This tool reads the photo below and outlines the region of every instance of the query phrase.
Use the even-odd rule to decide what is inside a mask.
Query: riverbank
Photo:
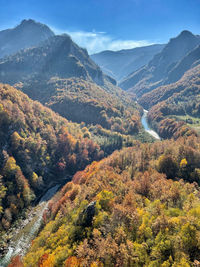
[[[23,256],[26,252],[27,250],[30,246],[31,242],[37,234],[42,224],[44,211],[47,209],[49,200],[50,200],[60,187],[60,184],[49,189],[45,194],[40,200],[39,204],[35,207],[29,209],[27,213],[26,218],[25,220],[20,220],[20,224],[19,222],[15,227],[13,227],[9,234],[11,237],[8,248],[6,249],[4,257],[0,260],[0,267],[6,267],[9,263],[12,257],[19,255]]]

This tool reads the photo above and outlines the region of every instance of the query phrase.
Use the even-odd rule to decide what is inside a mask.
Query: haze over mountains
[[[182,31],[176,38],[172,38],[162,51],[156,55],[154,57],[149,63],[140,69],[136,71],[131,74],[120,83],[120,85],[124,90],[128,90],[135,93],[138,97],[149,91],[161,85],[166,84],[177,81],[184,72],[180,66],[181,65],[180,61],[198,45],[200,44],[200,36],[193,35],[190,31]],[[184,65],[185,71],[188,67]]]
[[[134,71],[138,69],[149,62],[153,57],[153,56],[161,51],[164,47],[164,45],[160,44],[154,44],[156,45],[151,45],[144,47],[140,47],[136,48],[117,51],[103,51],[99,53],[91,55],[91,57],[101,68],[104,72],[112,77],[118,81],[122,80],[124,78],[129,74]]]
[[[104,75],[98,66],[90,59],[86,50],[79,47],[74,43],[68,35],[62,35],[60,36],[54,36],[45,41],[36,47],[23,50],[15,54],[5,58],[0,61],[0,66],[1,80],[4,82],[8,82],[13,84],[21,81],[25,81],[28,79],[40,79],[42,76],[42,79],[48,79],[53,76],[56,76],[62,78],[78,77],[86,80],[93,81],[100,85],[104,85],[104,78],[114,83],[114,80],[110,79]]]

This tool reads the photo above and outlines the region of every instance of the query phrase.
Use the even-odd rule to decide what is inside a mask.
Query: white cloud
[[[87,49],[90,55],[91,54],[96,53],[105,50],[111,50],[115,51],[123,49],[130,49],[132,48],[144,46],[151,45],[152,43],[146,40],[123,40],[114,38],[104,32],[99,32],[91,31],[93,32],[77,31],[67,31],[69,30],[62,31],[55,29],[54,30],[55,34],[60,34],[64,32],[70,35],[73,41],[79,45],[80,46]]]

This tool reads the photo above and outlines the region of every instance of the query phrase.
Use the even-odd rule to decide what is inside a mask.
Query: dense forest
[[[78,124],[70,122],[55,113],[50,109],[35,101],[32,101],[28,96],[16,89],[8,85],[0,84],[0,138],[1,142],[0,161],[0,230],[2,237],[15,221],[24,209],[37,202],[39,198],[47,189],[60,182],[68,181],[75,172],[82,169],[94,160],[98,160],[111,153],[117,148],[120,149],[124,146],[131,146],[137,141],[130,135],[121,134],[119,130],[114,128],[107,130],[98,125],[87,128],[85,123]],[[108,107],[109,99],[105,102],[99,91],[102,98],[101,105],[103,106],[104,102],[111,114],[115,113],[122,117],[120,111],[112,111],[112,106]],[[6,245],[4,239],[0,241],[2,246]],[[131,122],[127,122],[128,129],[131,129]],[[81,83],[76,88],[77,91],[81,90]],[[118,123],[123,123],[123,120],[118,117]],[[136,117],[136,123],[140,119]],[[126,114],[130,114],[127,109]],[[114,120],[113,125],[116,125]]]
[[[0,193],[0,230],[9,228],[12,222],[23,208],[29,206],[32,201],[50,186],[59,181],[59,179],[65,179],[79,169],[83,169],[86,165],[95,159],[99,159],[103,157],[103,151],[101,151],[99,146],[90,139],[83,137],[88,129],[81,129],[79,125],[68,122],[67,120],[55,114],[54,112],[38,103],[31,100],[24,94],[10,86],[1,84],[0,87],[0,138],[1,142],[0,161]]]
[[[48,210],[44,215],[45,227],[34,241],[30,250],[23,260],[24,266],[173,266],[190,266],[195,260],[199,260],[199,230],[200,162],[199,138],[191,137],[187,139],[183,138],[176,141],[162,141],[151,145],[137,143],[134,147],[122,150],[99,162],[94,162],[83,171],[75,174],[71,182],[67,183],[50,202]]]
[[[28,86],[22,90],[34,99],[38,99],[52,109],[62,116],[79,123],[84,122],[87,124],[98,124],[107,129],[125,134],[137,134],[141,128],[140,119],[140,108],[123,92],[116,89],[114,93],[109,93],[101,87],[91,82],[79,78],[61,79],[55,77],[48,81],[33,82],[35,83]]]

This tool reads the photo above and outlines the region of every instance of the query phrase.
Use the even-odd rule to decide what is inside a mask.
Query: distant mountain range
[[[163,44],[154,44],[156,45],[144,46],[146,47],[141,47],[130,49],[126,49],[118,51],[103,51],[99,53],[91,55],[91,57],[101,68],[104,72],[112,77],[118,81],[120,81],[121,80],[134,71],[145,65],[152,59],[154,55],[158,53],[163,49],[165,45]]]
[[[41,42],[49,38],[50,37],[54,36],[54,34],[52,30],[47,26],[43,24],[34,21],[34,20],[29,19],[27,20],[23,20],[17,27],[0,31],[0,58],[15,53],[21,49],[27,48],[38,45]]]
[[[180,79],[184,72],[188,70],[196,60],[199,60],[198,50],[191,51],[194,49],[200,44],[200,36],[195,35],[188,31],[183,31],[175,38],[170,39],[169,43],[165,46],[161,52],[154,56],[152,60],[148,64],[136,71],[132,73],[120,83],[121,89],[128,90],[134,93],[139,97],[148,92],[159,86],[170,83],[175,82]]]

